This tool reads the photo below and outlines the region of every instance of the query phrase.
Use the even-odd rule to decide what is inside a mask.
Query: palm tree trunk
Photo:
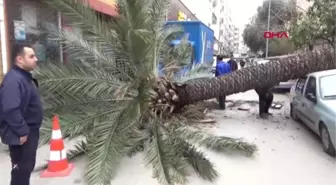
[[[298,78],[307,75],[308,73],[336,68],[336,54],[334,49],[329,48],[327,49],[302,53],[296,56],[292,56],[278,59],[277,61],[271,61],[265,64],[247,67],[224,76],[220,78],[210,78],[196,79],[188,81],[182,86],[181,86],[176,89],[176,93],[180,100],[176,102],[175,108],[195,103],[201,101],[218,97],[223,94],[228,95],[246,91],[257,87],[268,86],[273,86],[280,82]]]

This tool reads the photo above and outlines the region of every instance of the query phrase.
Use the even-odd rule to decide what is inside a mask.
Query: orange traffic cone
[[[53,120],[52,129],[52,136],[50,144],[50,154],[48,163],[48,167],[41,175],[42,178],[55,177],[61,177],[68,176],[74,167],[74,165],[68,162],[65,149],[61,131],[60,128],[59,120],[58,116],[54,116]]]

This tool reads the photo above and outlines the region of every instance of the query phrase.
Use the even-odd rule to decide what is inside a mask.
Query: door
[[[296,114],[297,114],[296,116],[301,119],[302,109],[301,103],[303,98],[303,93],[304,89],[307,79],[307,77],[305,77],[298,79],[298,82],[296,83],[294,92],[292,96],[292,108],[295,109]]]
[[[307,125],[309,127],[313,130],[315,126],[314,125],[318,123],[319,119],[319,115],[316,113],[315,109],[317,101],[316,102],[317,95],[317,91],[316,78],[314,77],[309,77],[304,93],[304,96],[301,103],[302,109],[302,114],[304,121]]]

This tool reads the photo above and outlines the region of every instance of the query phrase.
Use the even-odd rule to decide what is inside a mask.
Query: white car
[[[304,77],[298,79],[296,84],[291,88],[290,99],[290,114],[294,121],[301,121],[309,127],[313,131],[320,136],[325,152],[334,157],[336,153],[335,149],[336,143],[336,123],[335,119],[336,115],[336,86],[332,84],[334,84],[336,80],[336,70],[329,70],[312,73]]]

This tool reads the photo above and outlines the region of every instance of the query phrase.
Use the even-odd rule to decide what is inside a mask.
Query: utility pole
[[[267,0],[269,1],[268,12],[268,19],[267,30],[269,33],[270,29],[270,19],[271,5],[271,0]],[[269,38],[267,38],[266,43],[266,57],[265,55],[266,59],[268,57],[269,43]]]

